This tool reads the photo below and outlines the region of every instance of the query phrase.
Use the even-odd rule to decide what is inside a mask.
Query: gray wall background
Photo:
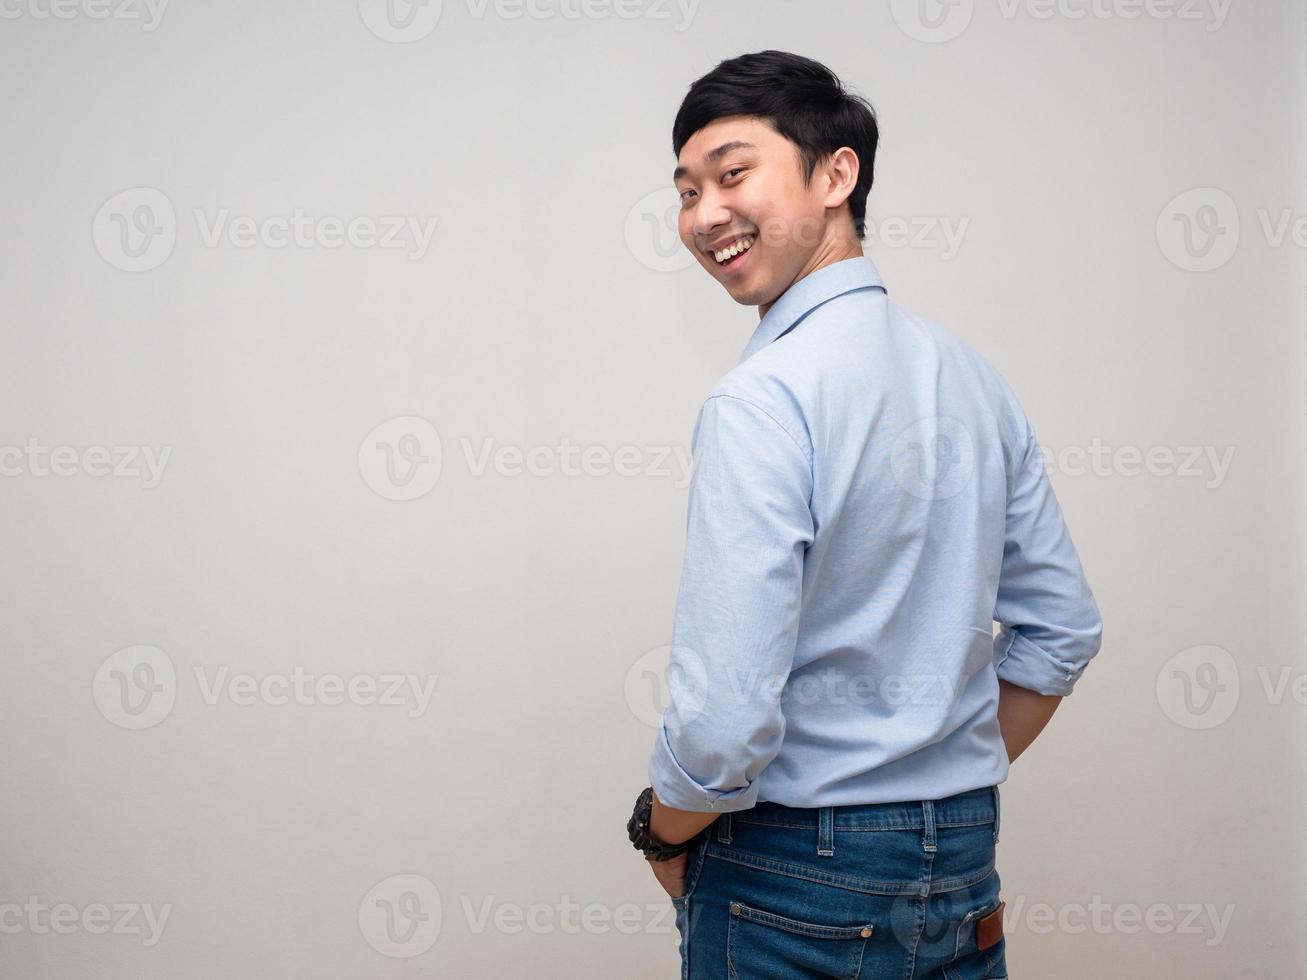
[[[688,84],[724,57],[775,46],[822,59],[875,104],[883,128],[868,247],[896,301],[951,328],[996,363],[1031,415],[1106,624],[1103,652],[1004,786],[1000,860],[1013,977],[1287,977],[1303,961],[1304,567],[1304,8],[1295,2],[828,3],[494,2],[401,3],[4,0],[0,7],[0,222],[0,595],[4,722],[0,974],[27,978],[674,976],[677,938],[665,896],[624,839],[658,714],[683,539],[689,435],[701,397],[736,360],[755,322],[680,251],[669,218],[672,116]]]

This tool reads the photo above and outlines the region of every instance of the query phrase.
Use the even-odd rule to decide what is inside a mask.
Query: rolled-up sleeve
[[[694,429],[686,543],[676,607],[668,675],[669,702],[662,716],[649,762],[649,780],[662,803],[688,811],[725,812],[748,809],[757,802],[759,776],[779,751],[786,731],[780,696],[793,664],[801,604],[804,554],[815,533],[811,514],[812,466],[805,432],[792,420],[782,421],[752,401],[734,395],[713,394],[704,402]]]
[[[1007,505],[1004,549],[994,617],[1002,628],[995,638],[994,659],[998,676],[1013,684],[1046,695],[1068,695],[1101,644],[1102,620],[1043,463],[1043,456],[1028,422],[1024,420],[1025,443],[1016,455]]]

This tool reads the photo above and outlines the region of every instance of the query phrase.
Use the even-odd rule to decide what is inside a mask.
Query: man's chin
[[[729,283],[721,283],[734,301],[741,305],[752,306],[759,306],[768,300],[767,289],[760,287],[754,282],[744,283],[745,282]]]
[[[744,306],[758,306],[761,302],[752,291],[747,292],[741,291],[732,291],[728,290],[733,300],[738,304]]]

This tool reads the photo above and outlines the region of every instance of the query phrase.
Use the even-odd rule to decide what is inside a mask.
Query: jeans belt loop
[[[818,832],[817,855],[831,858],[834,854],[834,808],[830,806],[823,806],[818,809]]]

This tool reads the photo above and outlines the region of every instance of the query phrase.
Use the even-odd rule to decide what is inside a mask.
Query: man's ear
[[[849,198],[856,184],[860,169],[860,162],[855,150],[844,146],[836,150],[822,169],[829,188],[823,205],[828,208],[837,208]]]

